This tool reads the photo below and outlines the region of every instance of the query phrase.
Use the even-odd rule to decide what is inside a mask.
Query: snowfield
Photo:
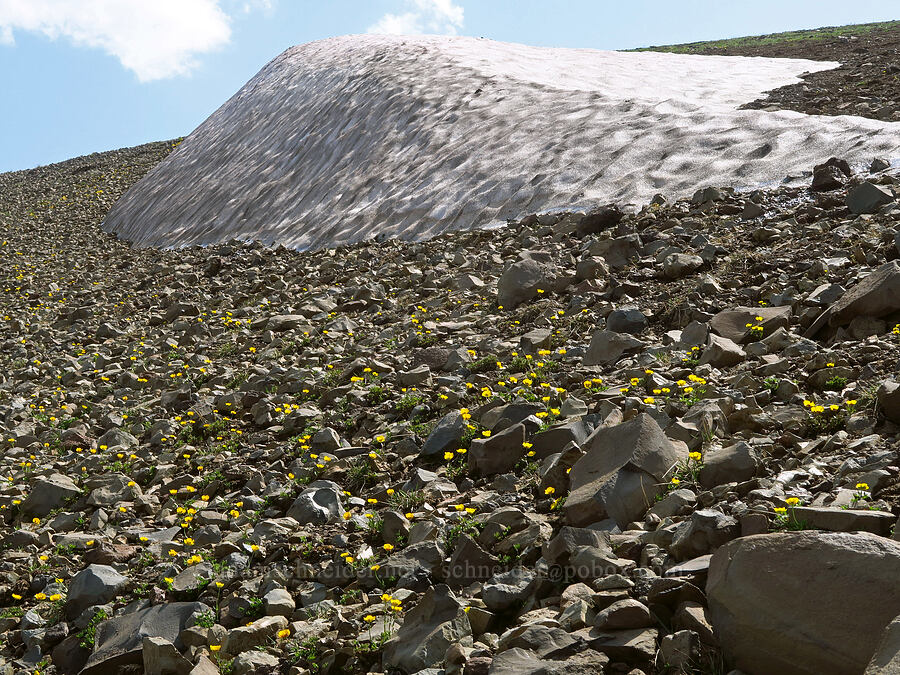
[[[657,193],[677,197],[708,185],[754,186],[804,171],[833,155],[861,164],[875,157],[900,158],[900,125],[851,116],[832,117],[735,109],[772,89],[797,82],[801,73],[837,67],[836,63],[799,60],[542,48],[463,37],[364,36],[332,38],[291,48],[269,63],[113,207],[103,227],[139,245],[165,247],[215,243],[237,238],[306,249],[356,242],[374,237],[428,238],[447,230],[491,225],[529,213],[612,202],[642,204]]]

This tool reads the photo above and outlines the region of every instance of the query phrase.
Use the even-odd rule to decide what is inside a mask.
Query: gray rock
[[[625,599],[614,602],[606,608],[598,612],[594,621],[594,626],[606,630],[616,630],[651,627],[654,623],[649,610],[644,604],[632,599]]]
[[[730,482],[739,482],[748,480],[756,474],[758,462],[755,450],[747,443],[742,441],[724,448],[715,446],[706,451],[702,458],[703,465],[700,471],[699,479],[702,486],[708,488]]]
[[[585,547],[599,549],[612,556],[611,540],[609,533],[592,529],[563,526],[555,536],[542,546],[542,555],[549,564],[563,567],[568,565],[573,555],[580,549]]]
[[[297,605],[288,591],[282,588],[276,588],[271,590],[263,596],[264,608],[266,615],[271,616],[284,616],[289,618]]]
[[[319,480],[312,483],[300,493],[287,512],[287,516],[295,520],[302,525],[307,524],[321,525],[334,522],[339,522],[344,512],[341,489],[335,482]]]
[[[571,488],[564,509],[569,524],[581,526],[611,517],[622,529],[630,522],[641,518],[667,483],[667,477],[679,461],[687,458],[687,446],[669,440],[652,417],[643,413],[627,422],[609,427],[600,427],[584,442],[585,455],[573,466],[570,475]]]
[[[640,238],[636,235],[628,235],[611,239],[605,239],[594,242],[589,248],[589,255],[594,256],[601,256],[612,269],[619,270],[623,269],[635,259],[640,257],[641,243]]]
[[[398,373],[398,380],[401,385],[405,387],[412,387],[417,386],[431,382],[431,370],[426,364],[422,364],[409,371]]]
[[[663,637],[660,643],[660,649],[657,659],[657,667],[661,669],[666,667],[670,668],[687,669],[693,664],[699,662],[700,656],[700,640],[697,633],[687,630],[680,630]]]
[[[900,615],[898,615],[885,629],[874,654],[867,667],[864,675],[898,675],[900,671]]]
[[[396,577],[401,578],[406,575],[413,574],[420,570],[431,576],[435,576],[444,564],[445,552],[441,544],[435,541],[423,541],[408,546],[394,553],[381,563],[378,572],[378,577],[367,567],[359,571],[359,580],[368,586],[373,586],[378,583],[378,578]]]
[[[282,616],[266,616],[252,622],[252,624],[230,629],[222,645],[222,651],[231,655],[236,655],[260,645],[264,645],[275,637],[278,631],[288,627],[288,620]]]
[[[112,428],[97,439],[97,446],[105,445],[109,448],[118,447],[129,449],[136,447],[139,443],[136,437],[119,428]]]
[[[900,423],[900,384],[891,380],[887,380],[880,385],[877,391],[877,397],[879,409],[889,421]]]
[[[512,628],[502,635],[499,642],[499,650],[513,648],[526,649],[546,658],[562,658],[569,654],[584,650],[579,637],[574,637],[557,627],[538,624],[531,624]]]
[[[420,454],[425,457],[429,457],[437,455],[442,455],[445,451],[457,449],[466,430],[466,422],[457,410],[444,415],[429,435],[424,444]]]
[[[43,517],[55,509],[62,507],[70,499],[75,499],[82,494],[81,490],[71,479],[61,474],[54,473],[46,477],[40,477],[35,480],[27,497],[20,507],[24,517]]]
[[[538,289],[545,290],[550,288],[552,281],[545,266],[532,259],[524,259],[515,262],[508,266],[501,275],[497,283],[497,303],[507,309],[511,309],[524,302],[532,300],[538,295]]]
[[[532,570],[519,567],[504,573],[495,575],[483,585],[482,598],[489,611],[496,612],[504,612],[525,602],[533,591],[537,583],[537,578]]]
[[[890,190],[867,181],[851,189],[846,198],[846,204],[851,213],[860,214],[876,213],[881,207],[894,201],[894,195]]]
[[[682,561],[701,556],[711,552],[741,534],[739,522],[733,517],[712,509],[694,511],[689,520],[682,522],[675,530],[669,551],[677,560]]]
[[[496,571],[499,565],[498,559],[485,551],[470,537],[464,534],[459,537],[446,569],[446,576],[447,582],[455,586],[463,586],[478,581],[484,581],[490,578]]]
[[[71,619],[76,619],[84,610],[93,605],[102,604],[114,599],[120,590],[127,582],[128,578],[120,574],[109,565],[93,564],[88,566],[73,577],[69,586],[68,594],[65,605],[66,615]]]
[[[827,315],[823,315],[831,326],[848,325],[852,319],[858,316],[866,316],[879,318],[900,310],[900,262],[892,261],[879,267],[848,291],[829,308]]]
[[[633,354],[639,352],[645,347],[645,343],[629,335],[621,334],[607,330],[599,330],[593,334],[588,348],[583,358],[583,365],[587,366],[604,365],[611,365],[617,362],[627,354]]]
[[[614,660],[645,662],[652,661],[656,654],[658,630],[650,628],[627,629],[614,631],[608,631],[604,629],[593,628],[589,631],[578,631],[575,635],[583,635],[592,649],[602,652]]]
[[[176,575],[172,583],[172,590],[178,593],[199,589],[207,583],[213,576],[212,565],[205,561],[198,564],[194,564],[188,567]]]
[[[643,332],[649,325],[649,320],[639,309],[632,307],[613,310],[607,317],[606,322],[606,329],[615,333],[637,335]]]
[[[734,342],[724,337],[710,334],[708,343],[706,347],[703,351],[699,361],[700,364],[708,364],[717,368],[725,368],[733,366],[743,361],[746,357],[745,352]]]
[[[531,650],[514,647],[506,650],[496,656],[493,660],[488,671],[489,675],[593,675],[604,672],[609,661],[608,657],[593,650],[588,650],[565,656],[563,660],[553,660],[543,658]]]
[[[664,278],[671,280],[676,280],[694,272],[702,267],[704,263],[703,259],[699,256],[682,253],[673,253],[664,258],[662,271]]]
[[[803,532],[746,536],[720,547],[712,557],[706,591],[713,625],[729,663],[749,673],[795,673],[799,675],[839,675],[863,672],[876,650],[885,626],[900,613],[900,543],[872,534]],[[846,619],[853,616],[852,639],[848,639]]]
[[[486,438],[472,440],[468,453],[468,466],[479,475],[490,476],[511,471],[524,454],[525,428],[521,423],[509,427],[501,432]]]
[[[576,264],[576,277],[579,280],[596,279],[606,279],[609,275],[609,269],[603,258],[595,256],[590,256],[579,260]]]
[[[170,641],[160,637],[144,636],[142,643],[144,672],[162,675],[188,675],[193,668],[193,664],[183,656]]]
[[[620,222],[625,215],[616,205],[600,206],[590,211],[579,220],[576,226],[576,231],[579,236],[584,236],[590,234],[596,234],[612,228]]]
[[[295,330],[310,323],[305,316],[297,314],[287,314],[283,315],[275,315],[268,318],[264,324],[265,329],[274,332],[282,332],[291,330]]]
[[[738,344],[746,342],[751,336],[756,337],[746,324],[759,325],[763,327],[763,336],[769,336],[780,327],[789,328],[791,313],[791,306],[782,307],[737,307],[719,312],[708,323],[713,332]],[[762,317],[762,322],[756,321],[756,317]]]
[[[560,452],[570,443],[574,443],[580,446],[588,437],[592,430],[583,420],[579,419],[568,422],[557,424],[542,432],[534,435],[530,440],[536,458],[543,459],[552,454]]]
[[[524,334],[520,337],[520,346],[523,351],[527,353],[535,353],[537,350],[549,347],[552,333],[550,329],[538,328],[530,331]]]
[[[84,667],[81,675],[103,675],[129,665],[142,664],[143,638],[148,637],[158,637],[172,643],[177,650],[182,650],[185,646],[180,636],[184,630],[196,615],[209,611],[210,607],[198,602],[180,602],[153,606],[146,609],[119,616],[100,623],[95,632],[95,648]],[[79,638],[75,635],[76,645]]]
[[[805,523],[806,528],[824,530],[836,532],[870,532],[877,535],[887,537],[895,521],[894,515],[887,511],[876,511],[860,509],[844,509],[835,507],[813,506],[798,506],[791,509],[793,517],[799,522]]]
[[[812,183],[810,189],[816,191],[828,191],[837,189],[842,187],[846,184],[849,174],[845,174],[839,167],[826,163],[814,167]]]
[[[254,651],[249,651],[241,654],[234,659],[233,666],[234,675],[261,675],[275,672],[280,664],[280,660],[275,656],[266,652]]]
[[[384,668],[395,668],[411,673],[442,664],[448,648],[456,643],[468,648],[472,646],[472,631],[463,604],[457,599],[446,585],[441,584],[429,589],[412,610],[408,612],[403,623],[396,636],[385,645],[383,656]]]

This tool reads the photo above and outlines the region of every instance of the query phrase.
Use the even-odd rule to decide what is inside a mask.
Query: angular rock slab
[[[706,589],[712,623],[729,663],[750,675],[840,675],[863,672],[876,650],[883,630],[900,612],[900,543],[869,534],[806,532],[756,535],[731,541],[713,553]]]
[[[667,476],[678,461],[686,459],[688,451],[686,445],[668,439],[653,418],[645,412],[630,420],[611,427],[600,427],[582,444],[586,454],[570,470],[570,491],[565,507],[567,521],[573,525],[582,526],[612,517],[623,530],[629,522],[641,518],[665,485]]]
[[[881,266],[848,291],[830,307],[828,323],[832,326],[845,325],[858,316],[865,316],[879,318],[900,310],[900,263],[893,261]]]
[[[792,307],[785,306],[783,307],[737,307],[719,312],[708,323],[713,332],[738,344],[742,344],[750,338],[753,331],[746,324],[760,325],[764,328],[763,335],[768,336],[779,327],[789,328]],[[756,322],[756,317],[762,317],[762,322]]]
[[[434,666],[443,664],[445,653],[450,646],[457,644],[468,647],[472,647],[472,631],[462,602],[457,599],[446,585],[440,584],[429,590],[404,619],[404,623],[396,635],[384,648],[383,663],[386,669],[395,668],[407,673],[412,673]]]
[[[143,663],[143,641],[145,637],[161,638],[170,642],[179,650],[185,649],[180,636],[193,616],[211,610],[207,605],[197,602],[180,602],[155,606],[129,614],[122,615],[100,623],[96,630],[95,648],[80,675],[102,675],[106,673],[115,672],[123,666]]]

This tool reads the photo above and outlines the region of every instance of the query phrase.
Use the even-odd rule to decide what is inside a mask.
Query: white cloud
[[[198,64],[196,56],[221,48],[229,42],[231,37],[230,17],[217,0],[0,0],[0,44],[14,45],[14,32],[19,31],[38,33],[54,40],[64,38],[78,46],[101,49],[121,62],[122,66],[134,72],[141,82],[188,74]],[[248,0],[243,3],[243,9],[271,8],[271,0]]]
[[[398,14],[387,13],[367,29],[368,33],[389,34],[440,34],[455,35],[458,29],[462,28],[464,17],[464,10],[461,6],[454,4],[453,0],[406,0],[406,4],[410,7],[409,11]]]

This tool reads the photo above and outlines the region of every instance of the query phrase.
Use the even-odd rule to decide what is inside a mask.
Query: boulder
[[[537,583],[537,578],[532,570],[520,567],[494,576],[484,584],[482,591],[482,598],[488,610],[495,612],[504,612],[523,603],[532,593]]]
[[[841,169],[836,166],[826,163],[814,167],[812,183],[810,189],[814,191],[828,191],[837,189],[842,187],[846,184],[849,174],[845,174]]]
[[[504,270],[497,283],[497,303],[507,309],[511,309],[524,302],[532,300],[538,295],[538,290],[547,290],[553,284],[546,267],[533,259],[523,259],[513,263]]]
[[[478,474],[484,476],[490,476],[511,471],[524,454],[525,426],[519,423],[505,429],[501,432],[488,437],[473,440],[468,451],[468,466]]]
[[[677,560],[682,561],[698,557],[711,552],[741,534],[740,524],[734,517],[712,509],[704,509],[693,512],[689,519],[679,524],[675,529],[669,551]]]
[[[565,505],[565,515],[571,525],[582,526],[611,517],[623,529],[631,522],[641,518],[664,488],[670,473],[678,462],[687,458],[687,447],[682,443],[669,440],[652,417],[644,412],[631,420],[614,426],[598,428],[583,444],[585,455],[578,460],[570,471],[570,492]]]
[[[142,641],[142,656],[144,672],[162,675],[189,675],[194,665],[180,653],[172,643],[164,638],[145,636]]]
[[[864,675],[898,675],[900,671],[900,614],[885,629],[875,653],[869,663]]]
[[[445,451],[457,449],[466,430],[466,422],[458,411],[454,411],[445,415],[441,419],[428,436],[421,450],[420,454],[425,457],[429,457],[437,455],[442,455]]]
[[[689,672],[692,665],[700,661],[700,640],[698,634],[689,630],[680,630],[662,638],[656,664],[659,669],[672,668],[678,669],[684,672]]]
[[[755,450],[748,443],[742,441],[727,447],[711,447],[704,455],[702,461],[703,465],[700,471],[699,478],[701,485],[706,488],[710,488],[730,482],[740,482],[751,479],[756,473],[758,462]]]
[[[281,662],[278,657],[265,652],[255,651],[248,651],[241,654],[234,659],[233,666],[233,671],[234,675],[261,675],[277,672],[277,669]]]
[[[797,521],[805,524],[805,528],[841,532],[863,531],[887,537],[896,519],[890,511],[877,511],[861,509],[845,509],[836,507],[816,506],[797,506],[792,509],[793,518]]]
[[[440,584],[429,589],[414,607],[407,614],[396,636],[385,645],[382,661],[385,669],[394,668],[406,673],[414,673],[424,669],[442,665],[448,648],[458,643],[464,647],[472,647],[472,630],[462,602],[455,597],[448,586]]]
[[[606,329],[615,333],[636,335],[641,333],[649,326],[649,322],[646,316],[639,309],[632,307],[613,310],[606,318]]]
[[[120,589],[128,582],[128,578],[120,574],[110,566],[99,564],[91,564],[76,574],[71,580],[65,605],[65,614],[71,619],[77,619],[85,609],[93,605],[108,603],[117,596]]]
[[[579,653],[564,656],[560,661],[542,657],[533,651],[516,647],[512,647],[497,655],[493,660],[488,671],[489,675],[592,675],[605,672],[605,668],[609,661],[608,657],[594,650],[586,650]],[[465,673],[468,675],[469,671],[467,666]]]
[[[654,621],[647,606],[637,600],[626,598],[615,602],[597,613],[593,625],[600,629],[609,630],[643,628],[652,626]]]
[[[745,352],[734,342],[730,339],[712,334],[710,334],[706,348],[703,351],[699,361],[700,364],[708,364],[717,368],[727,368],[738,364],[746,358]]]
[[[231,629],[222,644],[222,651],[231,655],[237,655],[243,652],[265,644],[272,640],[280,630],[287,628],[288,620],[282,616],[265,616],[247,625]]]
[[[55,473],[45,477],[40,477],[35,480],[27,497],[21,506],[22,517],[43,517],[55,509],[62,507],[70,499],[75,499],[82,494],[81,489],[69,478],[64,475]]]
[[[880,385],[876,393],[879,410],[884,414],[885,418],[895,423],[900,423],[900,384],[891,380],[887,380]]]
[[[719,312],[709,322],[710,329],[718,335],[726,338],[738,344],[743,344],[751,337],[755,337],[747,324],[763,326],[763,335],[768,336],[780,327],[787,329],[790,325],[791,309],[790,305],[782,307],[737,307]],[[761,317],[762,321],[756,321],[756,317]]]
[[[849,324],[852,319],[858,316],[865,316],[879,318],[900,310],[900,262],[894,261],[882,265],[845,293],[828,309],[828,324],[834,327]]]
[[[611,365],[617,362],[627,354],[633,354],[641,351],[644,347],[645,343],[627,334],[621,334],[608,330],[598,330],[592,336],[591,341],[583,359],[583,366]]]
[[[380,568],[377,575],[367,567],[360,570],[359,575],[360,580],[364,585],[373,586],[379,583],[379,579],[390,577],[400,578],[422,571],[431,576],[435,576],[441,569],[446,554],[442,545],[434,541],[424,541],[412,544],[396,552],[380,563]]]
[[[290,617],[295,609],[296,604],[290,592],[283,588],[275,588],[263,595],[264,609],[267,616],[281,616]]]
[[[454,550],[447,565],[446,574],[447,582],[455,586],[462,586],[487,580],[496,572],[499,565],[498,559],[488,553],[477,544],[470,536],[463,534],[458,539]]]
[[[867,214],[876,213],[881,207],[891,203],[895,198],[892,192],[887,188],[866,181],[851,189],[848,194],[846,200],[846,204],[850,212],[854,214]]]
[[[322,525],[334,522],[339,522],[344,511],[341,488],[335,483],[331,481],[319,480],[311,483],[300,493],[287,512],[287,516],[294,519],[300,524]]]
[[[885,626],[900,613],[900,543],[873,535],[805,531],[801,532],[757,535],[740,538],[719,548],[712,557],[706,589],[712,623],[729,663],[751,675],[840,675],[863,672],[875,652]]]
[[[700,256],[682,253],[672,253],[663,260],[662,273],[663,277],[669,280],[676,280],[694,272],[702,267],[704,262]]]
[[[186,648],[180,636],[195,616],[211,610],[207,605],[197,602],[178,602],[159,605],[119,616],[100,623],[95,631],[95,648],[81,672],[82,675],[101,675],[105,673],[116,672],[126,666],[143,664],[144,637],[161,638],[172,644],[177,651]]]
[[[597,207],[590,211],[580,219],[576,225],[576,233],[580,236],[599,233],[615,226],[622,220],[625,214],[614,205]]]
[[[590,255],[604,258],[609,267],[615,270],[622,270],[634,260],[640,257],[641,243],[639,235],[626,235],[626,236],[609,239],[604,239],[594,242],[589,249]]]

